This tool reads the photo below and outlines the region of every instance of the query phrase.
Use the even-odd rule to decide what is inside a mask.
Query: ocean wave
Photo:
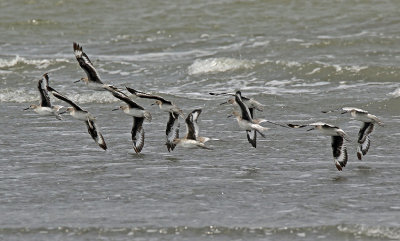
[[[9,59],[0,58],[0,68],[8,68],[13,67],[19,65],[32,65],[39,69],[41,69],[48,68],[50,65],[62,62],[66,63],[70,63],[68,59],[61,58],[57,59],[27,59],[23,57],[17,55],[13,58],[7,58]]]
[[[255,62],[254,61],[246,60],[241,60],[233,58],[208,58],[206,59],[199,59],[195,60],[193,64],[188,67],[188,71],[189,75],[193,75],[211,73],[223,72],[240,69],[244,68],[245,69],[250,69],[254,67],[255,66]]]
[[[400,97],[400,88],[398,88],[392,92],[391,91],[388,95],[396,98],[399,97]]]
[[[376,238],[382,240],[391,240],[400,238],[400,227],[356,225],[339,224],[341,225],[312,226],[308,227],[233,227],[215,226],[193,227],[186,226],[166,227],[154,227],[150,226],[142,227],[52,227],[45,227],[29,228],[25,227],[7,228],[0,228],[0,236],[13,235],[56,235],[81,236],[101,236],[106,237],[110,236],[151,237],[165,237],[169,236],[190,237],[230,237],[234,239],[236,237],[246,238],[257,237],[272,237],[279,239],[318,238],[342,240],[369,238]]]
[[[4,88],[6,89],[0,89],[0,102],[30,103],[39,102],[40,98],[39,92],[35,89],[30,90],[22,89]],[[101,91],[95,91],[90,93],[81,93],[79,94],[75,93],[71,94],[66,94],[67,97],[72,100],[78,104],[95,103],[114,103],[119,101],[108,92],[106,91],[99,92]],[[52,101],[59,103],[61,102],[58,99],[51,97]]]

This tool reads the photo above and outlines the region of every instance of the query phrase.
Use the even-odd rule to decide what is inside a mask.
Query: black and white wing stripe
[[[131,93],[141,98],[153,99],[158,100],[164,103],[164,104],[168,104],[173,105],[173,103],[172,102],[167,100],[162,97],[155,95],[150,94],[139,91],[136,90],[128,87],[125,88]]]
[[[369,149],[370,145],[370,136],[369,136],[372,132],[374,128],[374,124],[370,122],[363,122],[363,123],[358,134],[358,142],[359,144],[357,150],[357,156],[359,160],[361,160],[363,155],[366,155]]]
[[[179,116],[171,113],[169,113],[169,119],[167,123],[166,132],[166,140],[167,138],[166,145],[169,152],[173,150],[174,150],[175,146],[176,146],[173,142],[173,140],[179,138],[179,127],[180,125],[178,119]]]
[[[88,130],[88,132],[98,145],[104,150],[108,149],[107,148],[107,146],[101,133],[100,133],[94,120],[89,120],[89,119],[84,122],[86,123]]]
[[[50,100],[50,99],[47,88],[48,84],[48,75],[47,73],[43,75],[43,78],[38,81],[38,89],[40,93],[41,99],[40,106],[45,107],[52,107]]]
[[[195,129],[194,123],[194,119],[193,112],[191,114],[190,112],[185,120],[186,127],[187,131],[186,135],[186,139],[192,140],[196,140]]]
[[[117,91],[110,91],[114,97],[115,97],[125,102],[131,108],[136,108],[142,110],[144,110],[144,108],[133,101],[126,95],[124,93]]]
[[[246,131],[247,137],[248,140],[251,145],[255,148],[256,148],[257,132],[256,130],[251,130],[253,131]],[[250,136],[252,133],[252,137]]]
[[[252,120],[250,112],[247,106],[243,103],[240,90],[239,92],[238,90],[235,95],[235,100],[236,102],[239,106],[241,110],[242,115],[242,119],[245,120],[249,121],[251,122]]]
[[[52,88],[50,87],[47,88],[50,90],[53,95],[54,96],[59,99],[64,101],[69,104],[76,110],[80,111],[84,111],[83,109],[71,100],[64,96],[59,93]]]
[[[89,80],[95,82],[102,84],[104,83],[100,80],[100,79],[99,75],[96,70],[89,58],[83,51],[81,46],[75,42],[74,41],[73,46],[74,54],[80,66],[85,72],[86,73]]]
[[[195,137],[198,138],[199,136],[199,127],[197,121],[202,111],[201,109],[196,109],[191,112],[193,116],[193,120],[194,132]]]
[[[131,131],[133,144],[133,149],[134,149],[136,153],[140,153],[143,148],[144,144],[145,137],[144,132],[143,126],[142,126],[144,121],[144,117],[133,117],[133,126]]]
[[[335,163],[336,166],[339,171],[342,171],[342,168],[346,166],[348,158],[348,156],[346,146],[344,142],[344,138],[340,136],[332,136],[332,143],[331,143],[333,154],[334,159]]]

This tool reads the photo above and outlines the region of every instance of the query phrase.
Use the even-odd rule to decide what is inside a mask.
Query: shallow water
[[[400,240],[400,216],[398,126],[400,122],[399,43],[399,2],[393,1],[149,1],[90,2],[74,1],[31,1],[0,2],[0,29],[3,36],[0,40],[0,214],[0,239],[9,240],[109,240],[207,240],[211,238],[222,240]],[[136,155],[132,148],[130,132],[132,119],[121,112],[110,111],[122,103],[106,92],[95,92],[82,85],[71,83],[85,75],[73,56],[72,45],[74,41],[81,44],[105,82],[121,87],[127,86],[161,95],[172,100],[187,113],[196,108],[203,108],[199,121],[201,135],[217,139],[207,143],[213,150],[188,150],[178,148],[169,154],[165,146],[165,127],[168,115],[159,111],[149,100],[134,99],[153,114],[153,122],[144,124],[146,139],[142,154]],[[257,149],[252,148],[234,120],[226,118],[233,108],[219,105],[227,98],[211,96],[209,92],[233,92],[240,89],[245,96],[254,98],[267,106],[257,116],[284,123],[304,123],[322,121],[338,125],[353,138],[348,144],[349,162],[342,172],[336,171],[331,153],[330,138],[317,133],[283,128],[270,124],[266,139],[259,137]],[[84,124],[65,115],[63,121],[22,110],[39,99],[36,83],[45,71],[49,73],[51,86],[72,99],[95,115],[109,148],[105,153],[91,139]],[[371,149],[361,162],[356,156],[356,140],[360,123],[338,113],[322,114],[322,110],[334,109],[343,106],[353,106],[365,109],[381,118],[386,127],[377,127],[372,135]],[[181,120],[181,136],[186,131]],[[53,98],[55,104],[67,105]]]

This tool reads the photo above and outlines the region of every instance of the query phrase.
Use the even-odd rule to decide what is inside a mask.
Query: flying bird
[[[151,122],[152,118],[151,114],[141,106],[134,102],[129,97],[124,94],[119,93],[114,91],[115,92],[111,92],[113,95],[115,97],[126,103],[128,105],[122,105],[113,111],[121,109],[124,113],[133,117],[133,126],[131,132],[133,144],[133,148],[136,153],[140,153],[144,145],[145,136],[145,132],[143,126],[144,119]]]
[[[65,112],[59,114],[62,114],[68,111],[70,115],[76,119],[84,121],[88,129],[88,132],[96,143],[104,150],[106,150],[107,146],[102,135],[99,130],[95,121],[96,120],[94,116],[89,112],[83,109],[71,100],[61,94],[49,86],[48,87],[49,91],[53,94],[53,96],[71,105],[71,107],[68,107]]]
[[[289,127],[294,128],[300,128],[307,127],[311,126],[312,128],[307,131],[310,131],[316,129],[320,131],[324,135],[331,136],[331,145],[333,153],[333,156],[336,168],[340,171],[346,166],[348,160],[348,156],[346,146],[344,140],[349,141],[347,134],[343,130],[336,126],[320,122],[315,123],[307,124],[304,125],[288,124]]]
[[[358,139],[357,156],[359,160],[362,160],[362,157],[367,154],[370,147],[370,135],[374,129],[374,125],[377,124],[380,126],[384,126],[384,124],[379,118],[374,115],[370,114],[365,110],[353,107],[344,107],[339,109],[330,111],[322,111],[323,113],[327,113],[335,111],[342,111],[341,114],[349,113],[354,119],[362,122],[362,124],[358,134]]]
[[[62,120],[62,118],[58,112],[63,106],[57,105],[52,105],[49,96],[47,86],[48,88],[49,77],[47,73],[45,73],[42,77],[42,78],[38,80],[38,85],[37,85],[40,95],[40,104],[38,105],[33,104],[28,107],[23,110],[27,110],[32,109],[40,115],[45,116],[55,116],[57,119]]]
[[[241,113],[237,111],[233,111],[232,115],[236,117],[239,127],[245,130],[246,130],[247,138],[250,144],[254,147],[256,147],[256,132],[258,132],[261,136],[265,138],[265,136],[263,132],[264,131],[268,130],[269,129],[260,125],[263,121],[264,123],[266,121],[262,119],[253,119],[251,114],[249,108],[243,103],[240,90],[239,92],[238,90],[235,95],[235,101],[238,105],[240,107]],[[254,131],[254,134],[252,139],[249,134],[252,132],[250,131]]]
[[[199,134],[199,129],[198,125],[197,120],[202,111],[201,109],[196,109],[189,113],[185,120],[186,127],[187,131],[185,137],[183,138],[174,138],[173,143],[177,146],[181,146],[185,148],[193,148],[197,147],[205,149],[212,149],[208,147],[203,144],[210,139],[206,137],[200,137]]]
[[[107,90],[112,92],[113,91],[120,91],[119,89],[113,86],[108,84],[104,84],[101,80],[99,75],[97,71],[87,55],[83,51],[81,46],[75,42],[74,41],[73,46],[74,54],[80,66],[85,72],[87,76],[80,79],[74,82],[75,83],[79,82],[81,81],[91,89],[100,91],[104,91]]]

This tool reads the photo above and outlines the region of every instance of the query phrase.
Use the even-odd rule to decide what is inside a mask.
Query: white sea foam
[[[195,60],[193,64],[188,67],[188,71],[189,75],[201,74],[210,73],[224,72],[243,68],[249,69],[254,67],[255,65],[256,64],[252,61],[248,60],[241,60],[233,58],[210,58],[206,59],[199,59]]]
[[[35,89],[30,90],[22,89],[4,88],[6,89],[0,89],[0,102],[4,102],[27,103],[32,103],[39,102],[40,98],[39,92]],[[112,103],[120,101],[114,97],[106,91],[96,91],[91,93],[67,94],[66,95],[68,98],[79,104],[94,103]],[[57,99],[51,96],[51,100],[58,104],[62,103]]]
[[[50,59],[52,60],[46,59],[27,59],[23,57],[16,55],[15,57],[10,59],[6,59],[0,58],[0,68],[7,68],[15,66],[19,64],[23,64],[32,65],[39,69],[43,69],[48,67],[52,64],[59,62],[70,62],[68,61],[70,60],[61,58],[59,59]]]
[[[400,97],[400,88],[398,88],[392,92],[391,92],[387,95],[395,97]]]

